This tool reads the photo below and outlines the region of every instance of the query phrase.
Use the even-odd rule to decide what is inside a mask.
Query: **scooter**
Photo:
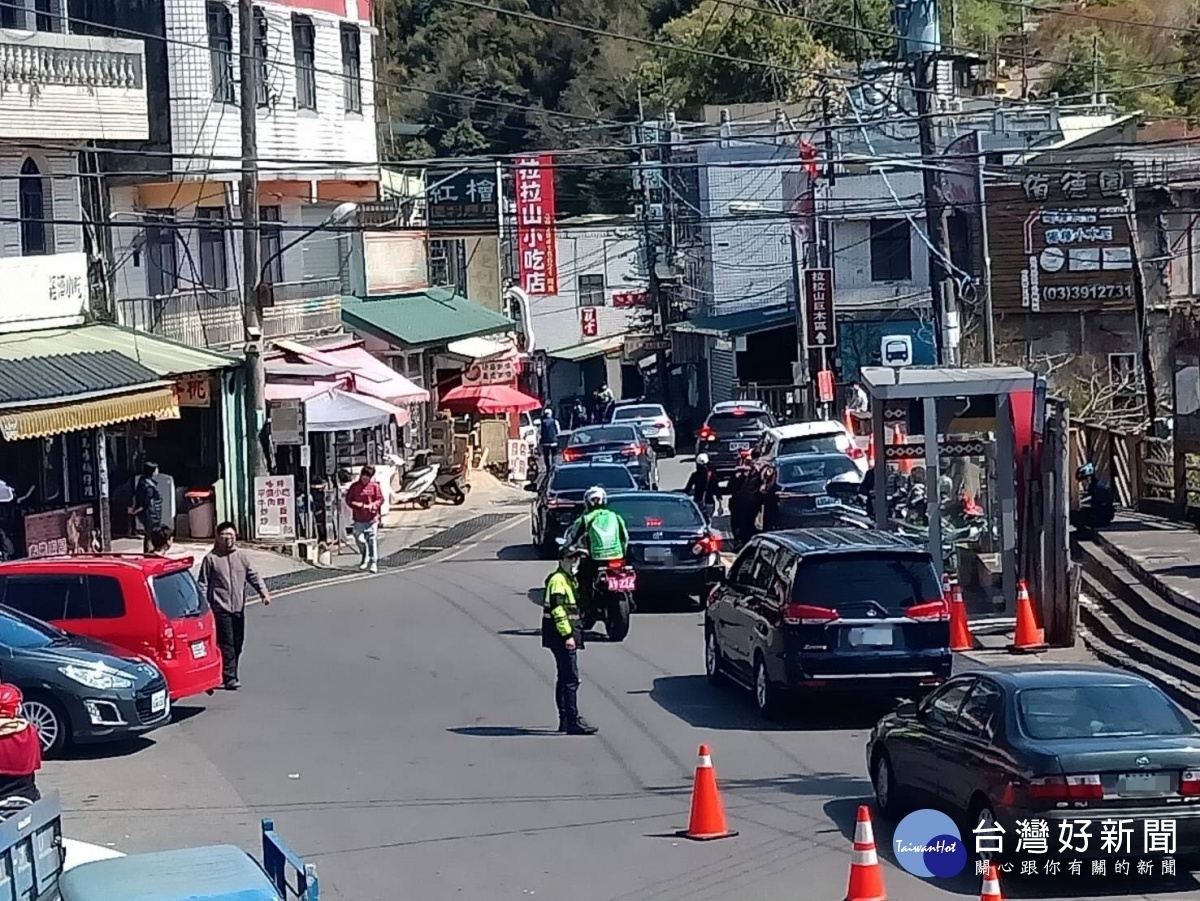
[[[612,560],[599,567],[589,593],[580,598],[581,625],[586,630],[591,629],[598,620],[604,622],[608,639],[615,642],[623,641],[629,633],[631,614],[635,608],[633,596],[636,589],[637,578],[634,569],[623,560]],[[564,560],[574,556],[576,561],[574,569],[578,570],[578,560],[587,555],[577,548],[567,547],[565,538],[555,539],[562,552]]]
[[[437,496],[436,482],[441,468],[439,464],[434,463],[417,466],[406,471],[403,476],[400,489],[392,492],[390,500],[391,505],[414,503],[423,509],[428,509],[433,503]],[[419,462],[423,459],[427,459],[427,454],[419,455],[415,458]]]
[[[464,466],[453,466],[438,472],[435,481],[435,491],[438,499],[449,501],[455,505],[463,505],[470,490],[470,485],[466,480]]]

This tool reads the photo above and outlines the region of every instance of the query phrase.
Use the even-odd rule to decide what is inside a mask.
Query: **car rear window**
[[[762,431],[770,425],[770,415],[764,411],[748,410],[740,412],[711,413],[706,424],[716,435],[729,435],[747,431]]]
[[[591,427],[573,432],[569,442],[570,446],[615,442],[634,441],[637,436],[632,426],[604,426],[602,427]]]
[[[648,528],[701,528],[705,523],[700,512],[689,498],[682,496],[648,496],[615,498],[610,500],[609,507],[625,520],[627,528],[635,529]]]
[[[169,619],[181,619],[203,615],[208,609],[207,600],[200,595],[197,583],[189,570],[181,570],[172,573],[156,576],[151,579],[151,589],[158,609]]]
[[[803,561],[794,581],[793,602],[838,610],[843,604],[852,603],[857,607],[873,602],[884,610],[888,616],[902,616],[907,607],[942,598],[941,586],[931,562],[924,555],[897,553],[858,553],[836,556],[820,556]]]
[[[837,453],[843,449],[839,446],[838,436],[834,434],[824,434],[780,439],[777,455],[824,453]]]
[[[826,482],[840,475],[852,473],[857,473],[857,468],[849,456],[841,456],[803,458],[799,459],[782,459],[778,461],[778,481],[783,485],[791,485],[822,481]]]
[[[612,416],[613,421],[623,420],[644,419],[649,419],[663,417],[666,415],[662,407],[657,405],[645,405],[639,406],[620,407],[615,410]]]
[[[560,491],[585,490],[590,487],[598,485],[607,489],[615,489],[636,488],[636,484],[627,467],[613,466],[581,467],[563,467],[555,470],[550,490]]]
[[[1023,729],[1031,738],[1045,740],[1069,740],[1121,736],[1174,736],[1195,734],[1196,729],[1171,701],[1158,689],[1142,684],[1096,684],[1088,685],[1022,689],[1017,696],[1017,712]]]

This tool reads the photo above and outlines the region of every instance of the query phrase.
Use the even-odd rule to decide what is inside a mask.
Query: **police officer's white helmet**
[[[589,508],[593,508],[606,506],[607,502],[607,494],[603,487],[597,486],[593,486],[586,491],[584,495],[585,505]]]
[[[705,453],[701,453],[695,456],[695,463],[699,466],[706,466],[710,463],[710,458],[708,454]]]

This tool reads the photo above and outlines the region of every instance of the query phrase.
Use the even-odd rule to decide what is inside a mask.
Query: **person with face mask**
[[[684,490],[704,513],[707,519],[711,520],[718,506],[721,495],[717,474],[710,464],[710,457],[704,453],[696,454],[695,463],[695,469],[690,475]]]
[[[224,522],[217,527],[214,548],[205,557],[201,564],[198,580],[199,591],[207,600],[213,611],[216,623],[217,643],[222,655],[224,688],[233,692],[239,688],[239,662],[244,642],[247,584],[257,592],[265,606],[271,603],[269,591],[245,552],[236,546],[237,535],[236,528],[232,522]]]

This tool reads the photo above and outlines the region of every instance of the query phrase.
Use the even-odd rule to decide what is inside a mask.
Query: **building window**
[[[268,39],[269,27],[267,17],[259,7],[253,8],[254,29],[253,49],[255,62],[256,100],[257,106],[264,107],[268,105],[268,69],[269,47]]]
[[[281,211],[279,206],[260,207],[260,264],[262,268],[262,280],[264,284],[278,284],[283,282]]]
[[[317,109],[315,58],[315,36],[313,22],[308,16],[294,15],[292,19],[292,28],[296,77],[296,104],[298,108],[313,110]]]
[[[20,170],[19,189],[19,204],[22,256],[42,255],[51,252],[48,237],[46,190],[46,184],[36,163],[27,157]]]
[[[436,286],[453,285],[451,273],[451,254],[450,241],[442,240],[429,240],[429,284]]]
[[[146,217],[145,238],[145,248],[147,288],[150,296],[165,296],[173,293],[178,287],[177,232],[173,210],[156,210],[148,213]]]
[[[12,29],[23,28],[25,24],[18,26],[17,17],[18,10],[14,4],[9,3],[0,6],[0,28]],[[22,9],[22,19],[24,18]]]
[[[225,289],[228,285],[228,280],[225,239],[225,217],[223,208],[199,208],[196,213],[197,220],[202,223],[198,229],[200,258],[200,278],[202,285],[214,289]]]
[[[343,24],[340,29],[344,96],[344,107],[347,112],[362,113],[361,61],[360,54],[360,32],[356,26]]]
[[[55,22],[55,17],[52,6],[52,0],[35,0],[34,6],[35,18],[35,30],[41,32],[52,32],[56,31]]]
[[[911,230],[909,222],[904,219],[873,219],[870,223],[870,241],[871,279],[876,282],[909,281],[912,277],[911,250]]]
[[[580,307],[603,306],[605,302],[605,284],[603,275],[591,274],[593,275],[579,275],[578,280],[578,302]]]
[[[222,3],[210,2],[207,6],[208,41],[210,53],[210,63],[214,102],[235,103],[235,85],[233,73],[232,16],[229,8]]]

